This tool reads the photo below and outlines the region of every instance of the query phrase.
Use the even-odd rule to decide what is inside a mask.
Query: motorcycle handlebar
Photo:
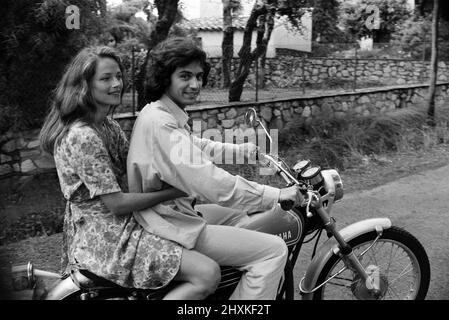
[[[301,183],[292,176],[291,175],[288,171],[283,168],[282,165],[277,162],[271,155],[267,155],[263,153],[259,152],[259,149],[256,149],[256,158],[259,162],[259,160],[264,160],[268,162],[273,164],[276,168],[277,172],[286,182],[288,186],[295,185],[301,185]],[[285,200],[287,201],[281,201],[280,204],[282,209],[286,211],[290,210],[292,209],[294,205],[294,201],[290,200]],[[307,195],[308,195],[307,190],[300,190],[300,192],[306,197],[304,198],[308,198]]]
[[[283,166],[277,162],[271,155],[269,155],[262,153],[257,149],[256,150],[256,159],[260,160],[263,159],[263,160],[272,164],[276,167],[277,173],[286,181],[287,185],[293,184],[300,185],[300,182],[294,177],[286,170],[282,167]]]

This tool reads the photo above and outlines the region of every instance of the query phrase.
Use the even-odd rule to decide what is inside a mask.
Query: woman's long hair
[[[150,51],[150,55],[148,73],[148,81],[145,88],[145,96],[146,100],[151,102],[160,99],[170,85],[170,80],[171,76],[178,67],[183,67],[193,62],[197,61],[203,66],[203,86],[207,85],[207,78],[210,70],[210,66],[206,59],[206,54],[192,38],[180,37],[172,37],[160,43]]]
[[[91,87],[91,81],[96,71],[96,67],[100,58],[111,58],[117,62],[122,73],[124,75],[124,68],[120,58],[113,48],[102,46],[100,47],[89,47],[80,51],[67,66],[62,77],[53,93],[53,97],[50,110],[45,120],[39,136],[41,148],[46,152],[53,154],[55,145],[59,145],[60,141],[74,122],[81,121],[90,124],[94,124],[95,116],[97,112],[97,106],[93,97]],[[123,83],[121,97],[125,89],[125,83]]]

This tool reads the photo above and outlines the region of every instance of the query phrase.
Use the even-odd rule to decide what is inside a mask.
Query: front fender
[[[314,257],[309,266],[304,277],[304,279],[301,284],[302,289],[306,292],[314,289],[320,273],[325,265],[334,254],[334,249],[338,244],[333,236],[325,242]],[[392,226],[391,220],[387,218],[374,218],[360,221],[352,224],[339,231],[344,240],[347,242],[363,234],[374,231],[379,227],[386,230]],[[303,293],[302,299],[307,300],[312,299],[313,293]]]

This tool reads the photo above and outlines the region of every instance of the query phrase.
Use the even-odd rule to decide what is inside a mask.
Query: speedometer
[[[301,173],[301,177],[308,180],[313,178],[314,177],[319,173],[321,168],[317,166],[315,166],[307,169],[303,172]]]
[[[311,160],[303,160],[299,161],[294,165],[292,169],[297,173],[301,173],[308,165],[309,167],[310,161]]]
[[[310,182],[313,186],[317,186],[319,184],[323,181],[323,178],[320,173],[321,172],[321,168],[318,166],[315,166],[308,168],[301,173],[301,178],[305,180],[309,180]]]

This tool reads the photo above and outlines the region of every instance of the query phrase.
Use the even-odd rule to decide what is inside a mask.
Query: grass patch
[[[333,167],[343,170],[359,163],[363,158],[393,152],[425,148],[437,142],[436,136],[447,136],[448,129],[440,124],[436,128],[431,128],[426,125],[426,115],[419,109],[410,108],[401,109],[385,114],[362,117],[354,115],[342,118],[320,118],[309,123],[299,122],[293,122],[280,132],[280,150],[284,150],[287,157],[295,153],[309,159],[323,167]]]
[[[3,227],[0,233],[0,245],[3,245],[15,242],[32,237],[47,235],[48,236],[53,234],[63,232],[63,225],[64,215],[59,211],[49,211],[33,212],[34,213],[25,214],[15,221],[11,222],[7,225]]]
[[[439,120],[435,128],[427,126],[425,108],[421,106],[417,108],[398,109],[386,114],[374,115],[363,117],[355,115],[338,119],[334,118],[320,118],[307,122],[299,118],[295,121],[290,122],[279,134],[279,154],[290,166],[300,159],[308,159],[323,168],[334,168],[340,171],[365,165],[372,160],[379,161],[383,158],[382,155],[411,151],[425,151],[442,144],[449,144],[448,113],[447,108],[440,108],[438,116]],[[260,183],[269,184],[279,187],[283,187],[282,181],[276,176],[258,176],[258,167],[247,165],[222,165],[224,169]]]

